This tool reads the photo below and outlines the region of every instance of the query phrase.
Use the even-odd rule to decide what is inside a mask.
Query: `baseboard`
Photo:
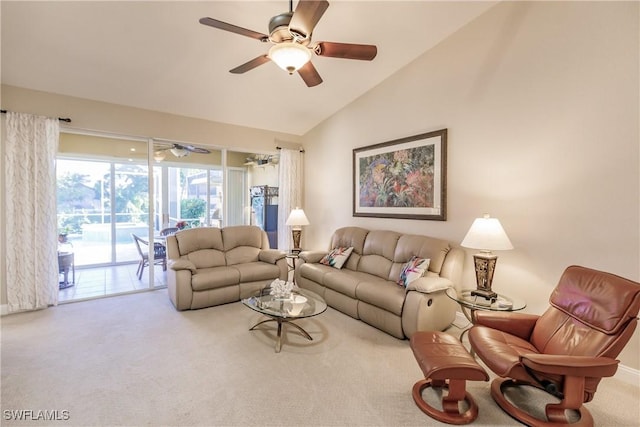
[[[614,376],[617,379],[626,383],[636,386],[640,383],[640,370],[634,369],[629,367],[625,365],[620,364]],[[470,323],[463,313],[458,311],[454,320],[453,325],[458,328],[463,329],[467,327],[466,325],[470,326]]]
[[[624,365],[619,365],[614,378],[618,379],[626,383],[636,386],[640,383],[640,371],[636,369],[631,368]]]

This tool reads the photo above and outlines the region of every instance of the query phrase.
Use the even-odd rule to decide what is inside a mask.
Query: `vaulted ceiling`
[[[320,57],[311,60],[325,82],[309,89],[298,75],[289,75],[270,62],[244,74],[230,74],[229,70],[261,54],[266,54],[270,45],[252,39],[199,24],[199,18],[210,17],[266,34],[269,18],[289,10],[288,0],[274,1],[143,1],[139,2],[117,1],[1,1],[1,79],[4,84],[244,126],[302,135],[424,53],[496,3],[479,1],[349,1],[333,0],[314,30],[313,41],[325,41],[370,44],[378,46],[378,55],[372,62]]]

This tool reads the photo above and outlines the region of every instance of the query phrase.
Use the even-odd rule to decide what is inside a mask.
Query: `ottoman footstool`
[[[457,338],[443,332],[431,331],[423,331],[413,334],[409,342],[417,362],[426,378],[416,382],[413,388],[413,398],[417,406],[428,415],[439,421],[451,424],[466,424],[475,420],[478,415],[478,407],[474,399],[466,390],[465,385],[467,380],[480,381],[488,381],[489,377],[486,372],[467,351]],[[422,396],[422,391],[428,387],[437,387],[448,388],[448,394],[442,397],[442,410],[438,410],[426,402]],[[462,401],[466,401],[469,408],[462,413],[458,404]]]

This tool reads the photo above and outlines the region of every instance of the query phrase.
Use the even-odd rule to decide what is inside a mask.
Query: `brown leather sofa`
[[[288,268],[284,252],[270,248],[266,233],[256,226],[230,226],[225,228],[201,227],[179,231],[174,235],[169,235],[166,239],[168,263],[167,282],[170,300],[177,310],[198,309],[237,301],[248,296],[269,284],[275,279],[287,280]]]
[[[319,263],[328,251],[302,251],[294,273],[297,285],[321,295],[330,306],[354,318],[359,319],[400,339],[411,336],[415,331],[430,330],[444,330],[451,324],[456,314],[457,304],[445,295],[446,288],[459,286],[464,260],[464,250],[453,248],[446,241],[425,236],[403,234],[392,231],[371,231],[358,227],[345,227],[334,231],[329,248],[354,247],[343,267],[339,269]],[[414,255],[431,261],[425,275],[410,283],[407,288],[397,285],[404,264]]]

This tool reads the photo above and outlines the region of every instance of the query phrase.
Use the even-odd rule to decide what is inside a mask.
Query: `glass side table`
[[[472,326],[475,324],[475,312],[479,310],[488,311],[518,311],[526,308],[526,303],[522,300],[516,297],[512,297],[501,294],[498,294],[497,298],[493,300],[485,299],[484,297],[470,294],[475,289],[465,289],[459,292],[452,288],[448,288],[445,292],[447,296],[457,302],[460,306],[461,310]],[[469,326],[461,332],[460,341],[463,341],[464,334],[468,332],[470,328]],[[473,354],[473,349],[470,353]]]

